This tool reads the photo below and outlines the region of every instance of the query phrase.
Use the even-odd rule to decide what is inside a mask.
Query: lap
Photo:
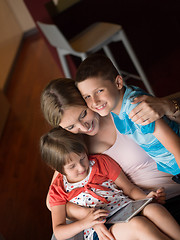
[[[105,224],[106,226],[114,236],[116,239],[127,240],[134,240],[137,233],[137,232],[135,233],[136,228],[139,226],[144,227],[144,223],[148,221],[149,223],[149,220],[143,216],[135,216],[128,222],[112,224]],[[94,231],[93,240],[99,240],[98,235]],[[140,222],[140,226],[139,224]]]

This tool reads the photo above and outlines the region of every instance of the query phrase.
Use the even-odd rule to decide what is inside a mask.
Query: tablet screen
[[[108,219],[107,223],[127,222],[134,216],[138,214],[148,203],[152,201],[153,198],[149,198],[145,199],[139,200],[129,202],[127,205],[119,210]]]

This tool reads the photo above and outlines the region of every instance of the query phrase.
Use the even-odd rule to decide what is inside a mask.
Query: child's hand
[[[108,215],[109,214],[107,210],[100,209],[96,210],[95,208],[91,208],[89,214],[82,220],[83,222],[84,227],[85,225],[85,229],[90,228],[97,224],[104,223],[105,223],[106,219],[106,218]]]
[[[103,223],[99,223],[101,224],[98,224],[93,227],[96,232],[98,236],[99,240],[113,240],[114,238],[113,236]]]
[[[147,198],[153,197],[158,203],[163,204],[165,203],[166,198],[166,194],[164,190],[164,188],[160,188],[155,191],[157,192],[151,191],[147,196]]]

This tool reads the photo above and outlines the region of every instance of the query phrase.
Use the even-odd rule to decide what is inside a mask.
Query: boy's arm
[[[163,119],[162,119],[155,121],[155,126],[154,135],[161,143],[167,150],[173,154],[179,167],[180,167],[180,137],[165,123]]]
[[[106,217],[107,217],[108,214],[106,210],[98,209],[100,210],[91,209],[91,210],[87,216],[81,220],[75,222],[69,223],[71,224],[66,224],[66,205],[57,205],[59,206],[55,206],[51,207],[53,229],[53,231],[57,239],[57,240],[61,240],[70,238],[74,236],[84,230],[94,226],[96,224],[102,223],[105,221],[101,219],[103,219]],[[76,214],[78,215],[78,211]]]
[[[134,104],[141,103],[133,109],[130,113],[129,116],[133,122],[134,121],[137,125],[138,124],[146,125],[161,118],[165,115],[167,116],[171,119],[179,123],[180,123],[180,92],[178,92],[178,93],[161,98],[154,97],[146,95],[143,95],[135,98],[133,103],[131,104]],[[175,99],[175,103],[173,102]]]

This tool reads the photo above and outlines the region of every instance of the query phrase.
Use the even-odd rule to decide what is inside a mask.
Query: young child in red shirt
[[[52,216],[53,230],[57,239],[67,239],[84,230],[84,239],[97,239],[97,234],[100,239],[103,235],[111,239],[151,239],[160,239],[164,240],[173,239],[178,239],[180,235],[180,227],[171,215],[164,207],[157,203],[150,203],[143,209],[140,216],[136,216],[126,223],[117,223],[113,225],[107,231],[105,218],[109,217],[114,214],[117,210],[123,207],[130,201],[135,200],[153,197],[162,202],[164,201],[163,196],[163,189],[159,189],[155,192],[151,192],[147,195],[141,190],[129,181],[118,164],[112,159],[106,155],[100,154],[88,156],[87,149],[81,136],[73,134],[59,127],[51,130],[50,132],[41,137],[41,152],[43,160],[52,168],[58,171],[59,175],[54,180],[50,187],[49,196],[49,201],[51,208]],[[88,213],[79,220],[70,224],[66,224],[66,205],[69,202],[86,207],[90,207]],[[77,219],[79,214],[80,215],[77,211]]]

